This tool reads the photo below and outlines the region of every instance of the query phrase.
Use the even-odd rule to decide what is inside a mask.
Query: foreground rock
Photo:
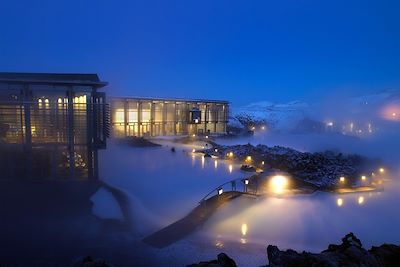
[[[114,266],[101,259],[93,259],[92,257],[88,256],[87,256],[75,263],[74,267],[112,267]]]
[[[378,247],[373,247],[369,250],[363,249],[361,241],[352,233],[348,233],[342,240],[342,244],[338,245],[333,244],[329,245],[327,250],[323,251],[319,254],[315,253],[305,252],[299,253],[291,249],[284,251],[279,250],[276,246],[268,245],[267,252],[269,264],[264,267],[396,267],[400,266],[400,246],[389,244],[384,244]],[[216,260],[189,265],[186,267],[230,267],[236,266],[235,262],[225,254],[221,253]]]
[[[267,251],[269,263],[266,267],[290,267],[294,266],[303,267],[309,266],[328,267],[340,266],[353,267],[375,267],[379,266],[384,267],[392,267],[399,266],[400,262],[400,246],[384,244],[379,247],[373,247],[369,250],[363,249],[361,242],[353,233],[348,233],[342,240],[342,244],[338,245],[329,245],[328,249],[317,254],[306,252],[298,253],[293,250],[280,251],[276,246],[268,246]]]
[[[186,267],[237,267],[236,263],[229,257],[224,253],[219,253],[216,260],[212,260],[207,262],[201,262],[197,264],[186,265],[188,266]]]
[[[301,152],[290,148],[278,146],[270,147],[263,145],[254,146],[249,144],[247,145],[223,146],[215,146],[214,149],[208,149],[203,152],[214,155],[220,158],[239,160],[248,164],[268,170],[278,170],[286,172],[290,174],[294,177],[300,179],[321,189],[329,189],[335,187],[338,182],[340,176],[346,176],[348,185],[354,184],[366,173],[371,173],[377,166],[379,162],[374,162],[367,158],[353,154],[347,155],[330,151],[314,153],[306,152]],[[250,155],[252,160],[249,162],[245,159]]]

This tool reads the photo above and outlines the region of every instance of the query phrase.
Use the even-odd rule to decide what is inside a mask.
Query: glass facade
[[[27,177],[36,179],[47,178],[98,178],[97,159],[97,150],[106,147],[108,108],[105,102],[105,94],[97,92],[97,88],[104,85],[89,85],[64,82],[62,83],[48,81],[44,82],[19,80],[5,81],[0,81],[0,166],[1,178],[10,178]]]
[[[163,99],[126,98],[113,98],[111,101],[111,123],[113,130],[113,135],[117,137],[138,136],[136,137],[166,136],[196,134],[222,134],[226,133],[226,126],[228,119],[229,102],[223,101],[201,100]]]

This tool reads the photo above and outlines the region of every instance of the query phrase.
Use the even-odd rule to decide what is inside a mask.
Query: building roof
[[[4,72],[0,72],[0,82],[15,83],[43,84],[53,84],[76,85],[89,85],[94,86],[99,88],[107,85],[107,82],[101,82],[97,74],[83,74],[61,73],[24,73]]]
[[[155,101],[164,101],[183,102],[193,102],[210,103],[214,103],[229,104],[229,101],[224,100],[220,100],[200,99],[195,99],[175,98],[170,98],[150,97],[141,97],[133,96],[129,96],[127,97],[111,97],[111,99],[116,100],[126,100],[124,99],[132,100],[136,100]]]

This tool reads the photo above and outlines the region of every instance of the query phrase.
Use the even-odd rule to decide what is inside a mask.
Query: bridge
[[[143,239],[144,242],[158,248],[163,248],[185,237],[197,229],[197,227],[204,223],[223,205],[236,198],[244,195],[254,197],[259,197],[257,182],[251,177],[242,179],[236,179],[225,183],[214,189],[209,193],[200,201],[198,206],[191,211],[187,216],[152,234]]]

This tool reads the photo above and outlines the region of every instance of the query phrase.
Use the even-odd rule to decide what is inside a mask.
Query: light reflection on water
[[[317,251],[326,248],[328,243],[338,243],[345,234],[351,231],[355,233],[367,247],[385,242],[398,243],[400,239],[400,233],[397,229],[400,224],[400,217],[395,203],[400,203],[399,184],[394,182],[385,186],[385,192],[338,195],[323,193],[302,196],[258,199],[238,198],[227,204],[212,217],[201,230],[199,234],[210,238],[216,247],[223,247],[226,241],[233,241],[246,246],[253,244],[274,244],[284,248],[303,249]],[[157,229],[184,216],[197,205],[199,200],[217,186],[233,179],[248,176],[248,173],[239,172],[239,167],[228,162],[204,157],[193,153],[189,150],[185,153],[180,150],[173,154],[167,148],[130,148],[111,145],[106,150],[101,152],[100,163],[101,178],[111,184],[118,187],[135,196],[145,210],[157,218]],[[141,214],[136,214],[144,224],[147,219]]]
[[[400,239],[400,232],[398,228],[400,221],[400,215],[397,211],[394,204],[400,202],[400,187],[398,182],[391,182],[391,189],[384,192],[337,195],[328,193],[319,193],[293,197],[267,198],[255,200],[248,198],[239,198],[226,205],[210,218],[203,230],[204,236],[211,235],[217,232],[221,235],[220,240],[227,242],[236,242],[243,245],[244,235],[248,244],[272,244],[277,245],[281,248],[293,248],[299,250],[309,250],[317,252],[326,248],[329,243],[339,243],[341,238],[349,232],[354,232],[363,242],[366,247],[377,245],[387,242],[397,244]],[[247,222],[244,230],[244,226],[243,221]]]

